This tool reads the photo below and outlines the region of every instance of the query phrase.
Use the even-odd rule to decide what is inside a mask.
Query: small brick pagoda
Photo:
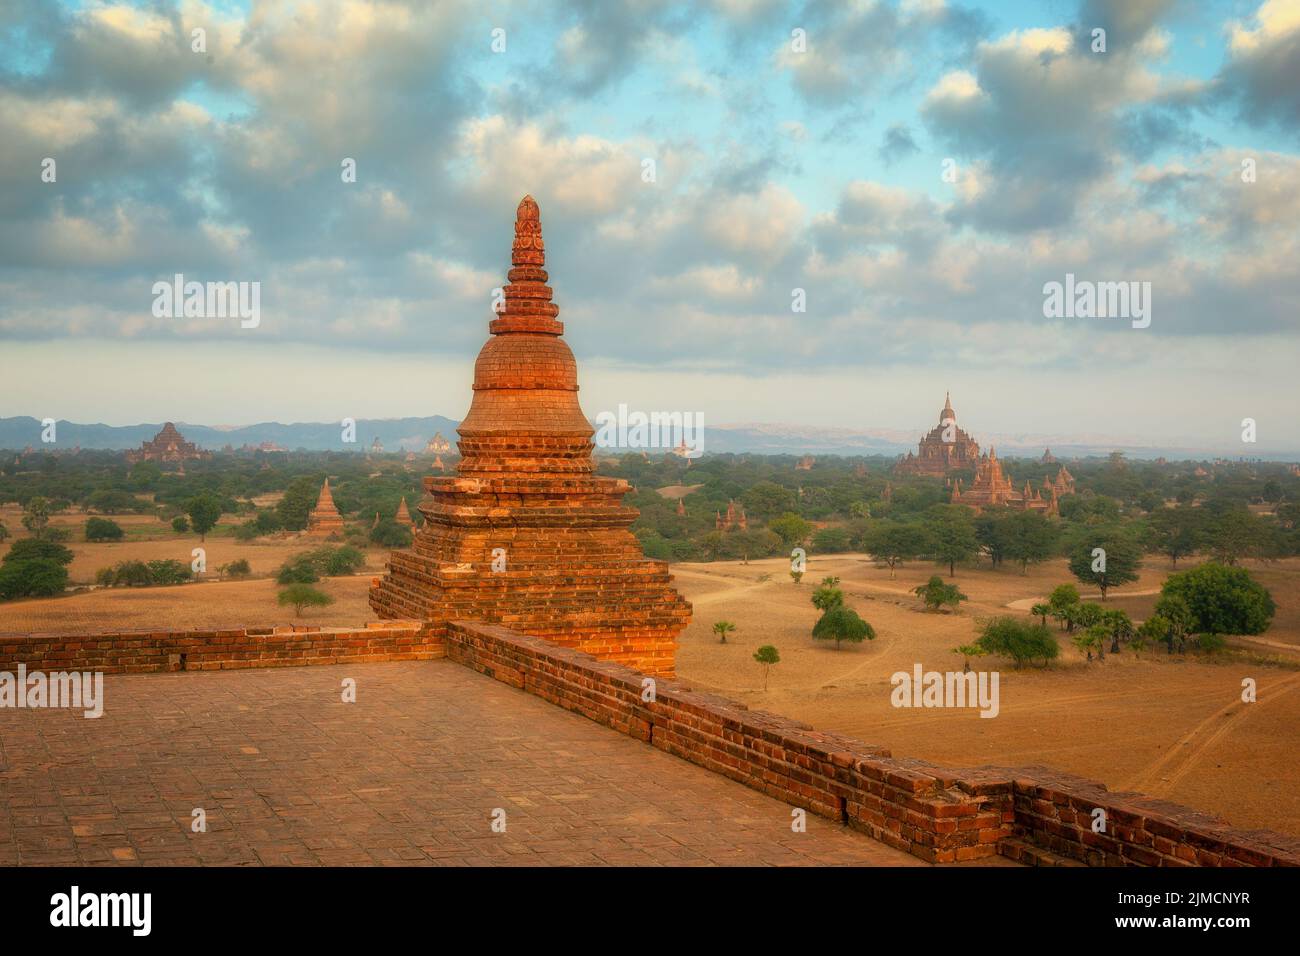
[[[166,422],[153,440],[144,442],[139,450],[126,452],[126,459],[130,464],[143,461],[180,462],[187,460],[204,460],[212,458],[211,453],[199,449],[194,443],[187,441],[172,422]]]
[[[317,503],[308,516],[307,534],[317,536],[327,536],[333,533],[343,534],[344,529],[343,520],[332,497],[327,476],[322,487]]]
[[[596,475],[592,458],[594,430],[579,406],[576,361],[565,341],[544,264],[544,247],[537,203],[528,195],[519,203],[504,308],[488,323],[491,336],[476,359],[472,406],[458,429],[460,458],[457,474],[424,478],[429,495],[418,507],[425,520],[410,549],[393,551],[386,576],[372,585],[369,604],[380,618],[415,618],[439,624],[460,620],[499,624],[661,677],[673,674],[677,635],[689,621],[691,607],[672,587],[666,562],[646,559],[629,528],[638,512],[621,501],[631,487],[625,480]]]
[[[397,524],[409,527],[414,527],[414,521],[409,511],[404,495],[400,502],[394,519]]]

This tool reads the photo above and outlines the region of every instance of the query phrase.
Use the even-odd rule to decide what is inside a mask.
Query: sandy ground
[[[1300,672],[1280,667],[1174,658],[1148,650],[1138,660],[1128,651],[1101,664],[1085,662],[1062,635],[1062,657],[1050,668],[1013,669],[1008,662],[985,657],[973,666],[1000,672],[1000,714],[994,719],[979,718],[977,710],[893,708],[889,675],[921,663],[925,670],[961,670],[963,660],[950,650],[975,636],[977,618],[1010,613],[1007,604],[1030,604],[1070,578],[1063,560],[1032,568],[1025,577],[1016,570],[959,569],[955,581],[970,598],[956,614],[926,614],[910,591],[934,571],[928,564],[901,568],[895,581],[861,555],[812,559],[801,586],[790,581],[786,559],[674,565],[676,584],[696,608],[678,655],[678,675],[695,685],[890,748],[896,753],[954,765],[1049,765],[1105,782],[1112,790],[1135,789],[1221,815],[1236,825],[1300,832]],[[1258,652],[1300,660],[1300,560],[1250,567],[1281,605],[1273,626],[1254,647]],[[827,574],[839,575],[849,604],[876,628],[877,640],[839,650],[810,639],[817,612],[809,600],[816,583]],[[1158,559],[1130,586],[1112,593],[1107,606],[1122,607],[1138,620],[1148,614],[1169,566]],[[769,690],[762,691],[762,668],[751,659],[755,648],[775,644],[783,660],[771,668]],[[723,646],[710,629],[718,619],[737,625]],[[1258,682],[1258,702],[1241,702],[1242,678]]]
[[[295,535],[273,536],[249,542],[238,541],[230,535],[230,528],[244,519],[226,515],[222,523],[202,541],[195,533],[176,533],[169,525],[150,515],[105,515],[123,528],[126,536],[119,542],[85,542],[84,537],[85,513],[65,513],[54,516],[51,525],[70,528],[73,536],[63,544],[76,555],[69,568],[70,585],[93,584],[97,570],[128,560],[148,561],[170,559],[192,564],[194,548],[204,548],[208,566],[214,575],[217,567],[240,558],[248,559],[253,576],[272,575],[289,557],[327,544],[336,546],[342,543]],[[10,531],[10,538],[0,545],[1,558],[14,541],[28,536],[21,524],[22,511],[12,505],[0,510],[0,516]],[[367,550],[367,569],[382,570],[387,556],[385,550]]]
[[[926,614],[910,590],[936,570],[926,563],[903,567],[895,579],[861,555],[812,558],[802,585],[791,582],[786,559],[673,565],[676,585],[694,604],[694,618],[681,640],[677,673],[689,683],[890,748],[896,753],[954,765],[1049,765],[1102,781],[1115,790],[1136,789],[1221,815],[1234,824],[1300,833],[1300,671],[1256,663],[1217,663],[1147,650],[1139,660],[1127,651],[1102,663],[1085,664],[1062,634],[1062,656],[1051,668],[1014,669],[1005,661],[984,659],[975,665],[1000,673],[1000,714],[983,720],[975,710],[891,708],[889,675],[919,663],[927,670],[961,670],[962,660],[950,650],[975,636],[977,619],[999,613],[1017,614],[1070,577],[1062,560],[1031,568],[1024,577],[1015,569],[959,569],[955,581],[970,598],[956,614]],[[0,632],[105,630],[152,627],[188,628],[290,623],[295,612],[277,606],[274,581],[265,579],[161,588],[100,590],[56,599],[0,603]],[[1249,567],[1280,605],[1272,629],[1248,643],[1258,653],[1300,661],[1300,559]],[[808,600],[817,581],[827,574],[840,575],[849,604],[876,627],[877,640],[839,650],[810,639],[817,613]],[[198,538],[167,533],[156,539],[89,545],[74,539],[73,579],[88,579],[96,569],[126,558],[187,557]],[[370,575],[381,570],[387,554],[371,550],[366,574],[321,582],[337,604],[304,611],[302,622],[352,624],[374,619],[366,601]],[[247,556],[257,573],[270,573],[290,554],[307,549],[313,542],[238,543],[228,538],[208,537],[209,565]],[[1108,603],[1140,619],[1148,615],[1170,566],[1154,559],[1136,583],[1113,593]],[[775,644],[783,659],[771,669],[768,691],[752,654],[762,644]],[[1258,683],[1258,702],[1241,703],[1241,683],[1248,676]],[[724,646],[710,631],[718,619],[737,624]]]
[[[192,629],[302,623],[331,626],[357,624],[376,619],[367,602],[371,574],[325,579],[313,586],[335,598],[335,604],[324,608],[305,608],[300,619],[292,607],[282,608],[277,603],[278,588],[272,579],[189,584],[169,587],[104,589],[53,599],[0,603],[0,632],[45,632],[76,633],[147,628]]]

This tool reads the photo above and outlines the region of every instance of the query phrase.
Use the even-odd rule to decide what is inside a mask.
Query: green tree
[[[962,656],[964,662],[963,669],[963,673],[968,673],[970,669],[970,660],[975,657],[984,656],[986,652],[983,647],[976,643],[970,643],[953,648],[953,652]]]
[[[304,553],[295,556],[285,561],[277,573],[277,583],[283,585],[317,583],[320,579],[319,569],[311,554]]]
[[[301,617],[303,607],[323,607],[334,603],[334,598],[306,584],[291,584],[279,592],[278,599],[279,606],[294,606],[296,611],[296,616]]]
[[[172,519],[171,526],[174,532],[182,534],[189,532],[190,528],[188,516],[183,515],[177,515]]]
[[[850,536],[846,529],[839,527],[827,527],[819,530],[814,533],[811,543],[812,550],[816,553],[842,553],[850,550]]]
[[[51,514],[51,508],[49,500],[42,496],[33,496],[28,502],[22,520],[23,527],[36,539],[42,539],[46,536]]]
[[[1188,637],[1194,629],[1195,619],[1188,602],[1179,594],[1168,594],[1161,597],[1155,605],[1155,613],[1165,621],[1165,637],[1168,653],[1172,654],[1176,644],[1182,650]]]
[[[1092,654],[1095,649],[1099,660],[1104,661],[1104,653],[1106,634],[1105,628],[1099,624],[1081,630],[1072,637],[1072,642],[1082,652],[1086,653],[1088,662],[1092,660]]]
[[[813,628],[812,637],[817,640],[834,640],[838,651],[842,642],[860,643],[864,640],[873,640],[876,635],[873,627],[862,619],[854,610],[845,606],[841,603],[828,607]]]
[[[811,602],[819,610],[823,612],[835,606],[842,605],[844,600],[843,592],[838,587],[839,577],[826,577],[815,591],[811,597]]]
[[[712,627],[713,633],[719,635],[720,643],[726,643],[726,635],[730,632],[736,630],[736,624],[724,620],[715,622]]]
[[[386,519],[379,522],[370,532],[370,540],[383,547],[392,548],[405,548],[411,545],[413,538],[411,530],[391,519]]]
[[[87,508],[105,514],[131,513],[139,511],[142,504],[140,500],[128,492],[120,489],[102,489],[92,493],[86,500]]]
[[[1247,557],[1264,557],[1269,555],[1272,535],[1269,526],[1260,518],[1252,513],[1243,505],[1231,505],[1209,515],[1205,525],[1204,534],[1205,543],[1216,562],[1230,566]]]
[[[47,558],[33,558],[9,561],[0,562],[0,600],[11,600],[27,597],[51,597],[64,592],[68,582],[68,570],[59,561]]]
[[[780,661],[779,652],[773,645],[763,645],[756,650],[753,656],[754,660],[763,666],[764,680],[763,690],[767,690],[770,667]]]
[[[1010,520],[1011,514],[1004,507],[991,507],[983,510],[974,520],[976,539],[994,568],[999,567],[1004,559],[1011,532]]]
[[[1041,658],[1045,664],[1059,655],[1059,646],[1046,626],[1019,618],[999,617],[984,622],[975,644],[986,653],[1012,658],[1017,669],[1026,662]]]
[[[73,552],[64,545],[41,538],[29,538],[15,541],[0,562],[5,563],[24,560],[52,560],[63,566],[70,565],[74,558]]]
[[[1172,575],[1166,581],[1161,592],[1163,597],[1179,597],[1187,604],[1192,620],[1191,630],[1200,633],[1227,634],[1260,634],[1268,628],[1277,608],[1269,592],[1253,578],[1246,569],[1210,562],[1189,570]]]
[[[790,547],[803,543],[812,532],[814,526],[793,511],[788,511],[769,522],[768,527],[779,536],[786,547]]]
[[[979,543],[976,537],[971,510],[961,505],[936,505],[927,510],[924,526],[928,540],[928,551],[931,558],[939,563],[948,565],[950,577],[955,575],[955,564],[973,558],[979,552]]]
[[[741,500],[750,519],[765,524],[777,516],[789,512],[796,511],[797,501],[795,494],[789,489],[770,481],[760,481],[741,494]]]
[[[209,493],[202,493],[190,499],[185,506],[193,530],[200,535],[201,541],[205,541],[206,533],[212,530],[220,519],[222,512],[222,507],[219,499]]]
[[[1005,542],[1002,550],[1007,559],[1021,563],[1022,574],[1027,574],[1027,564],[1045,561],[1056,553],[1059,539],[1058,527],[1053,521],[1038,512],[1015,512],[1007,516],[1005,523]]]
[[[1148,545],[1151,549],[1170,558],[1173,568],[1177,568],[1177,561],[1192,554],[1202,546],[1203,532],[1200,511],[1185,505],[1174,508],[1159,508],[1151,512],[1147,519],[1148,533],[1147,537]]]
[[[1120,642],[1129,640],[1135,634],[1135,627],[1128,614],[1120,609],[1111,609],[1103,612],[1100,624],[1111,637],[1111,653],[1116,654],[1120,653]]]
[[[1030,608],[1031,614],[1040,618],[1040,623],[1045,627],[1047,617],[1052,613],[1053,609],[1050,604],[1040,603],[1036,603]]]
[[[5,541],[9,536],[9,532],[6,526],[3,521],[0,521],[0,542]]]
[[[968,597],[960,591],[956,585],[946,584],[939,575],[933,575],[926,584],[914,588],[913,592],[925,603],[927,610],[937,611],[946,606],[957,608],[960,602]]]
[[[1132,641],[1135,651],[1139,651],[1147,645],[1170,641],[1171,623],[1162,615],[1153,613],[1151,617],[1145,620],[1138,628],[1137,632]]]
[[[926,549],[926,539],[924,531],[920,525],[914,523],[884,520],[877,523],[865,533],[865,550],[875,561],[889,567],[891,580],[895,577],[897,567],[906,561],[916,559]]]
[[[1098,587],[1103,602],[1110,588],[1137,581],[1141,562],[1141,550],[1128,534],[1117,528],[1098,527],[1081,537],[1071,550],[1069,556],[1069,569],[1080,582]]]
[[[121,540],[124,536],[124,531],[119,525],[108,519],[97,517],[91,517],[86,521],[84,534],[87,542],[113,541]]]
[[[276,506],[276,513],[285,529],[292,531],[300,531],[306,528],[308,517],[318,498],[323,481],[314,476],[301,476],[292,480],[287,486],[283,496]]]

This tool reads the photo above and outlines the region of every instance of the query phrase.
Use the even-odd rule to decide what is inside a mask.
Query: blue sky
[[[19,0],[0,9],[0,347],[6,354],[0,413],[121,423],[168,418],[216,423],[464,413],[473,357],[484,338],[492,288],[505,281],[514,205],[527,192],[540,202],[556,299],[580,365],[587,414],[619,405],[700,411],[711,422],[761,421],[905,431],[928,426],[946,388],[975,433],[1193,444],[1228,453],[1300,449],[1292,369],[1300,340],[1300,0],[1187,4],[1158,0],[991,3],[732,0],[541,3],[47,3]],[[1153,324],[1139,331],[1120,319],[1044,319],[1042,286],[1069,273],[1094,282],[1152,282]],[[196,281],[260,281],[262,324],[153,317],[151,284],[179,272]],[[1259,446],[1239,446],[1240,420],[1259,420]],[[357,160],[357,182],[340,181],[342,159]],[[44,158],[57,159],[57,182],[41,182]],[[206,53],[190,50],[193,29],[206,30]],[[790,311],[793,289],[805,290],[807,312]],[[1106,29],[1106,51],[1091,50],[1092,29]],[[491,50],[493,29],[505,29],[505,51]],[[642,180],[643,160],[654,159],[655,182]]]

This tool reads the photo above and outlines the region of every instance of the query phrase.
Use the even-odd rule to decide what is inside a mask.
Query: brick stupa
[[[403,495],[395,515],[395,523],[409,527],[414,527],[414,522],[409,510]]]
[[[333,533],[343,534],[344,528],[343,520],[333,500],[329,485],[328,478],[326,478],[315,506],[309,514],[308,519],[307,534],[321,536],[327,536]]]
[[[629,528],[638,512],[621,501],[631,487],[625,480],[596,475],[592,458],[594,430],[579,406],[575,358],[564,340],[544,265],[544,250],[538,206],[530,196],[518,205],[512,263],[502,309],[489,323],[490,337],[477,358],[471,408],[458,429],[460,460],[456,475],[425,477],[427,496],[418,507],[425,520],[410,549],[393,551],[386,575],[372,586],[369,604],[380,618],[417,618],[438,624],[460,619],[496,623],[656,675],[672,675],[677,635],[689,621],[691,607],[672,587],[666,562],[646,559]]]

